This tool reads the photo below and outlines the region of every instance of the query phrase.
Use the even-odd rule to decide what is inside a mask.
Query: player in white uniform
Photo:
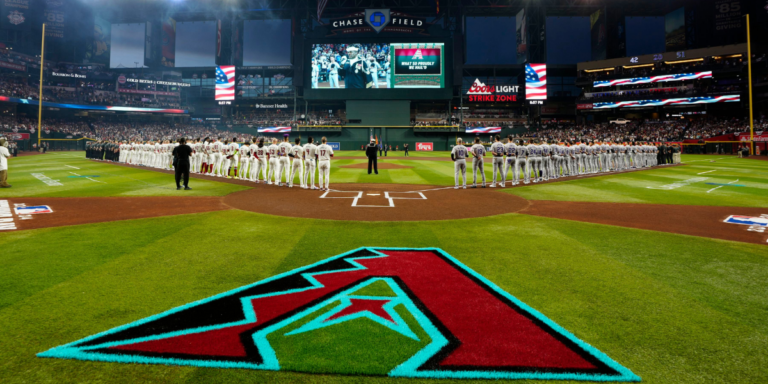
[[[303,177],[303,184],[305,189],[308,188],[313,190],[318,188],[314,184],[315,180],[315,176],[316,164],[315,159],[317,152],[317,146],[312,142],[314,141],[313,137],[309,137],[308,142],[304,147],[304,155],[306,168]]]
[[[322,144],[317,147],[318,164],[319,174],[319,178],[320,190],[327,191],[329,186],[330,170],[330,159],[334,156],[333,149],[327,145],[327,140],[325,136],[321,140]]]
[[[248,178],[249,165],[251,164],[251,149],[249,143],[244,143],[240,146],[239,153],[239,167],[235,177],[236,179],[245,180]]]
[[[278,185],[282,187],[282,182],[283,174],[285,174],[286,186],[288,185],[288,180],[290,172],[290,162],[289,153],[292,147],[292,146],[288,140],[288,136],[285,136],[283,142],[278,145],[279,149],[279,159],[277,172]]]
[[[212,142],[210,146],[211,152],[211,162],[213,165],[209,174],[209,176],[221,176],[221,167],[223,158],[222,154],[223,148],[223,144],[221,143],[220,138]]]
[[[340,69],[340,65],[336,61],[335,57],[333,55],[331,58],[331,62],[328,66],[329,78],[329,84],[330,88],[339,88],[338,77],[338,70]]]
[[[290,175],[288,183],[288,186],[292,188],[293,187],[294,179],[298,170],[299,181],[301,188],[305,188],[304,181],[304,169],[303,165],[304,161],[304,148],[300,145],[301,139],[296,137],[295,141],[295,145],[290,149],[289,156],[292,160],[291,161],[292,165],[290,169]]]
[[[268,158],[269,168],[267,180],[267,184],[270,185],[274,182],[278,186],[278,177],[277,173],[279,152],[278,141],[276,138],[272,138],[272,144],[268,148]]]
[[[463,189],[466,189],[466,158],[469,152],[463,144],[463,140],[460,138],[457,139],[457,144],[452,150],[451,154],[451,158],[454,162],[454,171],[455,185],[454,189],[459,189],[459,173],[461,172],[462,177],[463,181]]]
[[[320,68],[318,64],[317,63],[316,59],[312,59],[311,70],[311,85],[313,89],[314,89],[318,88],[318,83]]]
[[[233,137],[231,142],[229,144],[228,154],[230,162],[228,163],[229,165],[226,169],[226,177],[230,179],[230,168],[234,168],[232,173],[236,178],[239,171],[238,166],[239,168],[239,159],[240,155],[239,152],[240,146],[237,142],[237,138]]]
[[[486,186],[486,179],[484,171],[484,158],[486,151],[485,147],[480,142],[480,138],[476,137],[474,141],[474,145],[470,149],[470,153],[473,157],[473,184],[472,188],[477,188],[477,174],[479,170],[482,178],[482,187],[485,188]]]
[[[519,176],[516,153],[517,150],[516,145],[512,138],[512,135],[509,135],[507,144],[505,144],[505,151],[506,157],[504,175],[502,186],[506,186],[506,183],[509,178],[510,168],[512,172],[512,186],[517,185],[519,181]]]
[[[268,170],[268,164],[269,152],[268,147],[264,143],[264,139],[262,138],[251,152],[255,154],[251,171],[251,179],[257,183],[259,183],[259,174],[261,173],[264,182],[269,183]]]
[[[493,171],[493,177],[492,182],[490,185],[491,189],[496,186],[497,178],[497,172],[500,187],[504,188],[504,157],[505,149],[504,145],[500,140],[500,136],[496,135],[494,138],[494,142],[491,146],[491,152],[493,157],[492,161]]]

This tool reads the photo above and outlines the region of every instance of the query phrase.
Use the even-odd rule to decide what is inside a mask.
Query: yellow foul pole
[[[746,15],[747,35],[747,48],[748,70],[749,104],[749,114],[750,136],[750,147],[749,145],[750,154],[753,154],[754,140],[753,113],[753,105],[752,82],[751,57],[750,27],[749,14]]]
[[[40,63],[39,92],[38,99],[39,103],[38,118],[38,136],[37,145],[38,149],[40,148],[41,136],[41,122],[43,103],[43,82],[44,60],[45,31],[45,23],[43,23],[42,28],[42,39],[41,48]]]

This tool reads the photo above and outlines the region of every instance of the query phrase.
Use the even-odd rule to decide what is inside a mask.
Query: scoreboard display
[[[390,80],[391,88],[440,88],[444,87],[444,68],[443,64],[444,58],[443,48],[443,43],[420,43],[418,44],[391,44],[391,54],[393,58],[394,67]]]
[[[445,89],[445,60],[444,43],[344,43],[342,44],[313,44],[310,67],[311,89],[357,89],[361,90],[388,89]]]

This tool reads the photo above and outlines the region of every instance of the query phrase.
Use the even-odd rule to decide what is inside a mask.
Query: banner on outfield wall
[[[432,142],[417,142],[416,145],[416,151],[433,151],[434,147]]]
[[[753,141],[758,142],[768,142],[768,132],[758,131],[756,131],[753,137]],[[740,133],[738,137],[739,142],[740,141],[745,142],[750,140],[750,135],[747,131],[747,133]]]
[[[11,140],[27,140],[30,138],[30,134],[28,133],[10,133],[9,136]]]
[[[340,149],[340,142],[327,142],[326,144],[331,147],[331,149],[335,151],[339,151]]]

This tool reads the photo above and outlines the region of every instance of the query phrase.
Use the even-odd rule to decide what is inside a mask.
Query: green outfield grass
[[[0,197],[86,197],[127,196],[167,196],[180,194],[176,190],[173,176],[148,169],[129,168],[104,162],[86,160],[84,152],[52,152],[47,154],[13,158],[9,159],[9,182],[14,187],[0,191]],[[221,196],[249,188],[242,186],[195,179],[193,191],[184,191],[185,195],[196,196]],[[61,186],[51,186],[32,175],[41,174],[62,184]],[[89,179],[76,176],[99,176]]]
[[[683,162],[687,165],[680,167],[650,169],[637,172],[580,179],[542,185],[531,185],[506,191],[531,200],[546,200],[668,204],[727,206],[768,207],[768,162],[748,159],[740,159],[734,156],[684,155]],[[668,190],[659,188],[681,182],[690,181],[697,178],[701,179],[686,185]],[[726,184],[730,183],[744,186],[720,186],[706,183]]]
[[[768,207],[768,162],[719,156],[687,155],[682,158],[687,166],[656,168],[628,173],[603,175],[540,185],[533,184],[505,190],[510,193],[532,200],[550,200],[604,202]],[[81,152],[59,152],[45,155],[15,158],[10,161],[10,181],[15,187],[0,192],[0,197],[152,196],[178,195],[172,176],[149,169],[139,169],[86,160]],[[390,160],[383,157],[382,162],[406,166],[412,168],[380,170],[378,175],[368,175],[364,169],[341,168],[346,165],[365,164],[367,160],[347,158],[361,154],[353,151],[339,152],[338,158],[332,162],[331,183],[387,183],[442,186],[453,185],[453,162],[425,160],[415,156],[413,160]],[[198,179],[192,181],[193,191],[184,191],[184,195],[219,196],[249,188],[244,186]],[[33,176],[36,172],[59,182],[63,186],[50,186]],[[659,189],[674,183],[689,181],[696,178],[701,180],[671,190]],[[421,156],[450,158],[447,152],[413,152]],[[490,161],[486,161],[485,171],[488,184],[492,181],[492,166]],[[98,175],[92,180],[74,175]],[[719,186],[706,183],[735,184],[741,186]],[[469,185],[473,181],[470,168],[468,173]]]
[[[114,382],[300,382],[304,383],[359,382],[360,378],[345,376],[108,363],[36,358],[35,354],[60,345],[362,246],[439,247],[628,368],[650,383],[755,383],[768,381],[768,288],[768,248],[764,246],[514,214],[452,222],[395,223],[360,223],[289,219],[239,211],[220,212],[0,234],[0,341],[0,381],[5,383]],[[357,338],[337,341],[364,346],[371,341],[363,324],[351,332]],[[490,238],[510,239],[502,252],[477,244]],[[325,372],[324,362],[307,360],[294,368]],[[396,350],[407,348],[410,339],[394,337],[387,346]],[[302,347],[283,340],[278,349],[299,352]],[[379,379],[370,381],[411,383],[427,381]]]
[[[0,379],[1,383],[122,382],[192,383],[267,382],[306,383],[425,383],[430,380],[394,379],[326,374],[339,371],[306,351],[329,345],[326,355],[341,362],[372,358],[359,372],[380,373],[403,356],[378,350],[360,356],[346,351],[384,344],[394,351],[412,351],[422,345],[402,336],[382,333],[370,324],[349,322],[346,334],[318,333],[300,343],[288,338],[272,339],[279,353],[295,355],[284,367],[318,374],[110,363],[37,358],[36,353],[361,247],[438,247],[643,378],[645,383],[768,383],[768,246],[514,214],[477,219],[431,222],[349,222],[286,218],[232,210],[218,212],[0,233]],[[690,165],[515,188],[506,191],[531,199],[767,207],[768,162],[692,155],[682,158]],[[0,198],[26,196],[162,196],[178,194],[169,174],[85,160],[82,152],[64,152],[10,159],[10,180],[14,188],[0,190]],[[448,161],[393,160],[412,169],[382,170],[377,178],[362,171],[338,166],[365,161],[341,158],[356,152],[340,152],[333,164],[332,183],[383,182],[448,186],[453,183],[453,164]],[[194,195],[222,195],[248,188],[221,182],[193,180]],[[647,189],[697,177],[708,179],[672,190]],[[737,179],[746,187],[722,187],[708,194],[706,182],[727,183]],[[42,173],[63,183],[63,187],[50,187],[30,174]],[[370,286],[364,295],[387,296],[387,288]],[[69,172],[99,176],[100,183],[80,178],[68,178]],[[485,383],[489,381],[441,380],[452,383]],[[403,319],[412,326],[414,321],[402,312]],[[425,157],[443,157],[446,153],[432,153]]]

